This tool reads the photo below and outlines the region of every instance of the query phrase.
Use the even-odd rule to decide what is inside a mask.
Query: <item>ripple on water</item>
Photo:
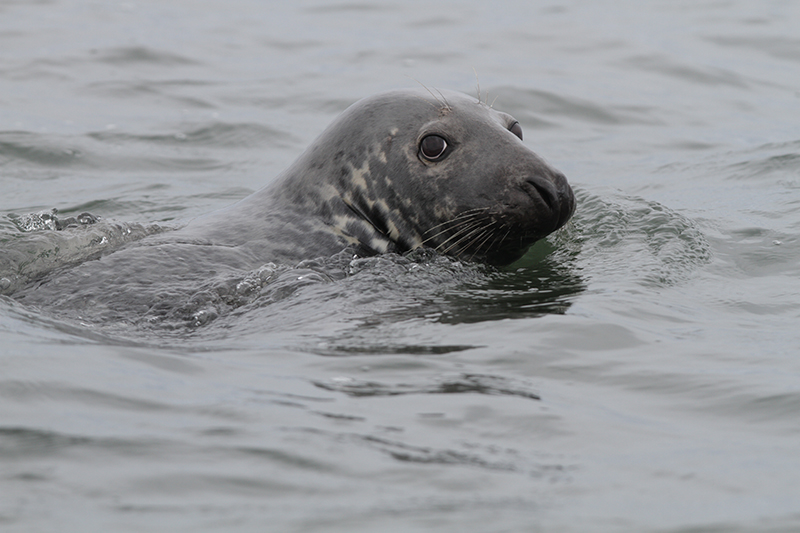
[[[685,279],[710,258],[708,243],[694,222],[656,203],[617,195],[599,196],[578,190],[579,206],[575,219],[566,228],[534,246],[522,260],[504,270],[462,261],[423,250],[402,256],[390,254],[360,259],[345,251],[332,257],[306,261],[294,266],[267,264],[250,272],[231,270],[182,280],[179,285],[141,284],[139,274],[107,273],[113,285],[93,281],[86,295],[101,302],[135,289],[136,299],[127,309],[124,304],[85,306],[80,285],[69,284],[70,296],[53,293],[53,311],[68,317],[71,303],[82,304],[74,310],[76,318],[99,332],[125,336],[224,338],[233,330],[283,331],[323,324],[311,351],[331,355],[378,353],[447,353],[473,347],[423,338],[409,344],[408,333],[418,321],[448,324],[479,322],[566,313],[575,297],[586,289],[586,272],[604,272],[603,278],[623,277],[644,285],[670,285]],[[30,232],[25,239],[13,238],[12,253],[4,257],[5,293],[10,293],[51,270],[94,257],[122,244],[162,230],[156,226],[101,223],[60,232],[47,230]],[[108,299],[96,292],[110,290]],[[37,305],[47,309],[46,300]]]
[[[341,392],[354,397],[379,396],[392,396],[410,394],[444,394],[475,393],[488,395],[515,396],[536,400],[540,399],[538,394],[531,390],[530,385],[511,379],[497,376],[474,374],[461,374],[456,376],[444,377],[439,377],[432,383],[404,383],[390,384],[373,381],[358,380],[350,377],[314,381],[315,385],[326,390]]]
[[[714,169],[718,172],[722,172],[730,180],[738,180],[787,179],[791,183],[795,182],[800,172],[800,140],[765,144],[745,151],[731,155],[737,159],[747,156],[745,160],[741,160],[727,165],[722,170]]]
[[[90,133],[82,137],[26,132],[0,132],[0,154],[5,160],[6,168],[16,171],[29,171],[32,165],[40,171],[36,177],[40,177],[42,168],[53,169],[59,172],[70,171],[95,171],[106,172],[110,169],[126,171],[220,171],[233,167],[234,163],[213,157],[207,152],[199,154],[189,150],[182,154],[176,152],[175,147],[164,141],[171,138],[173,142],[182,144],[189,148],[210,142],[209,135],[238,137],[248,134],[240,128],[222,128],[212,133],[202,128],[195,132],[184,133],[178,126],[173,133],[158,135],[144,135],[104,133]],[[137,148],[133,140],[148,144],[146,149]],[[109,143],[124,147],[124,151],[118,149],[108,150]],[[270,135],[269,130],[259,134],[263,138]]]
[[[617,194],[600,196],[578,190],[579,207],[574,219],[561,243],[563,247],[580,249],[580,255],[574,264],[577,269],[593,272],[591,276],[608,281],[617,281],[622,278],[646,285],[666,286],[685,280],[697,271],[698,267],[709,262],[712,256],[711,248],[705,235],[697,222],[656,202]]]
[[[0,233],[0,243],[4,248],[0,258],[0,294],[11,294],[54,270],[77,264],[111,251],[126,243],[163,231],[162,227],[154,224],[122,223],[106,221],[99,221],[89,213],[82,213],[74,217],[58,217],[56,209],[37,213],[7,216],[17,230]]]
[[[205,147],[215,149],[250,149],[268,145],[286,145],[287,133],[261,124],[249,123],[236,123],[215,121],[201,124],[194,123],[175,126],[174,131],[157,134],[137,134],[113,130],[90,133],[88,137],[102,142],[120,145],[128,145],[132,143],[141,143],[157,146],[168,146],[172,145]]]

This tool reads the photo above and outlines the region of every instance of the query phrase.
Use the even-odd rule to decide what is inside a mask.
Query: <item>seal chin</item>
[[[479,207],[473,202],[465,202],[457,213],[425,232],[425,243],[442,253],[473,261],[483,262],[499,266],[507,265],[521,258],[534,243],[562,227],[571,217],[575,209],[575,197],[564,176],[556,171],[509,177],[507,173],[492,182],[513,183],[489,205]],[[481,197],[475,194],[469,198]]]
[[[527,177],[521,181],[518,191],[510,202],[499,207],[487,226],[492,228],[493,234],[503,236],[495,240],[488,241],[486,246],[471,250],[464,250],[461,255],[499,266],[507,265],[521,258],[535,242],[564,226],[575,211],[575,197],[564,176],[555,172],[552,176],[543,176]]]
[[[559,194],[560,207],[559,216],[556,229],[563,227],[570,219],[574,213],[576,208],[576,202],[574,194],[570,186],[566,185],[566,191]]]

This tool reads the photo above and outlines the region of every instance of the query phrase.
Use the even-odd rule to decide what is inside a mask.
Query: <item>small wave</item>
[[[58,211],[54,208],[52,210],[18,216],[13,215],[9,215],[9,217],[20,231],[25,232],[44,230],[60,230],[81,225],[93,224],[97,222],[97,218],[90,213],[84,212],[74,217],[63,217],[59,218],[57,215]]]
[[[712,256],[711,247],[706,237],[696,222],[658,203],[630,196],[611,195],[602,197],[581,190],[577,194],[580,206],[572,223],[565,230],[559,243],[565,251],[571,249],[580,255],[574,264],[576,268],[583,268],[581,264],[590,264],[594,278],[602,277],[606,280],[622,277],[647,285],[668,285],[680,282],[696,271],[699,266],[708,263]]]
[[[365,381],[347,377],[332,378],[324,381],[313,381],[316,386],[326,390],[340,392],[354,397],[377,396],[392,396],[412,394],[454,394],[473,393],[489,395],[514,396],[537,400],[541,399],[536,392],[532,391],[530,386],[524,383],[497,376],[477,374],[461,374],[456,376],[439,378],[436,382],[416,384],[405,383],[395,384],[388,384],[372,381]]]
[[[746,89],[749,85],[746,79],[735,72],[719,68],[715,69],[705,66],[701,69],[693,66],[689,63],[680,63],[665,54],[651,54],[636,56],[625,60],[624,64],[639,70],[654,72],[669,77],[702,85],[717,86],[723,85]]]
[[[28,171],[33,165],[62,172],[66,169],[75,170],[122,169],[126,171],[162,171],[166,170],[185,171],[218,171],[230,168],[233,163],[224,163],[219,159],[207,156],[199,157],[194,153],[182,157],[175,154],[174,147],[169,146],[168,139],[175,143],[182,143],[187,136],[178,128],[174,133],[155,135],[137,135],[113,132],[97,132],[79,137],[65,135],[24,132],[0,132],[0,166]],[[209,134],[200,128],[192,141],[201,144],[212,139],[202,139]],[[110,141],[127,147],[128,152],[109,151],[107,145]],[[130,150],[132,142],[137,141],[148,143],[148,151]],[[248,132],[228,130],[232,137],[245,136]],[[235,142],[231,138],[230,146]],[[262,131],[262,135],[270,135]]]
[[[162,443],[143,442],[123,439],[76,435],[46,430],[16,426],[5,426],[0,428],[0,455],[7,458],[18,457],[22,460],[38,457],[50,457],[76,450],[82,450],[89,453],[104,452],[111,450],[125,454],[125,452],[140,454],[147,448],[160,448]]]
[[[173,66],[198,65],[200,62],[181,55],[169,52],[161,51],[146,47],[138,46],[124,47],[111,48],[100,51],[96,56],[97,61],[124,66],[134,63],[147,63],[156,65]]]
[[[82,213],[74,217],[58,217],[56,209],[37,213],[20,215],[7,215],[19,232],[0,234],[0,243],[5,248],[0,256],[0,294],[10,295],[55,270],[78,264],[114,250],[125,244],[165,230],[160,226],[153,224],[124,223],[101,221],[89,213]]]
[[[734,48],[741,48],[753,50],[778,59],[786,59],[796,62],[800,62],[800,39],[792,39],[777,35],[775,36],[712,36],[705,38],[710,42],[723,46]]]
[[[747,160],[728,164],[725,173],[728,177],[727,179],[740,180],[784,178],[794,183],[800,171],[800,140],[780,143],[771,143],[756,147],[744,153],[748,156]],[[741,157],[741,152],[737,152],[734,157]]]
[[[82,157],[85,150],[69,138],[21,131],[0,132],[0,158],[3,166],[12,165],[19,162],[34,163],[41,166],[65,168],[75,166],[85,166],[86,162]]]
[[[387,455],[400,462],[476,468],[499,472],[504,472],[528,475],[534,478],[544,478],[552,482],[566,479],[577,466],[558,462],[543,462],[541,456],[532,456],[528,450],[522,451],[511,448],[464,441],[460,446],[447,448],[412,444],[381,435],[354,433],[338,433],[312,429],[296,430],[313,434],[316,439],[329,439],[335,442],[345,442],[361,446]]]
[[[161,104],[165,101],[190,109],[211,110],[218,108],[211,99],[196,96],[192,94],[184,94],[180,89],[186,85],[192,86],[193,82],[165,82],[148,80],[122,81],[110,81],[94,82],[87,84],[86,88],[89,92],[94,93],[98,96],[111,98],[142,101],[153,100]]]
[[[100,141],[123,145],[136,142],[152,144],[157,146],[170,145],[194,145],[215,148],[252,148],[268,144],[272,145],[286,141],[286,133],[263,125],[251,123],[235,123],[211,122],[204,124],[177,125],[172,132],[157,134],[135,134],[113,130],[90,133],[88,137]]]

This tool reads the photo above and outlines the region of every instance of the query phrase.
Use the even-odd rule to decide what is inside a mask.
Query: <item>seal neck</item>
[[[370,207],[366,202],[353,201],[348,198],[342,198],[343,203],[359,223],[355,223],[345,220],[344,227],[339,228],[346,233],[355,232],[352,236],[358,240],[360,245],[375,253],[385,253],[389,252],[402,253],[408,250],[391,237],[392,231],[388,222],[374,206]]]

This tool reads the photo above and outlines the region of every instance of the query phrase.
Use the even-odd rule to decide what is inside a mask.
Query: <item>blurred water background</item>
[[[568,176],[580,199],[574,221],[509,269],[495,270],[440,259],[377,258],[352,265],[346,280],[288,285],[281,297],[243,307],[200,327],[163,334],[60,319],[58,311],[28,307],[7,296],[0,297],[0,527],[5,531],[361,531],[514,532],[519,531],[786,532],[800,529],[800,5],[787,0],[421,2],[414,0],[343,2],[0,0],[0,253],[86,246],[78,229],[66,235],[29,222],[56,208],[61,218],[87,211],[122,228],[171,228],[269,184],[349,104],[375,91],[424,85],[482,94],[523,123],[526,144]]]

